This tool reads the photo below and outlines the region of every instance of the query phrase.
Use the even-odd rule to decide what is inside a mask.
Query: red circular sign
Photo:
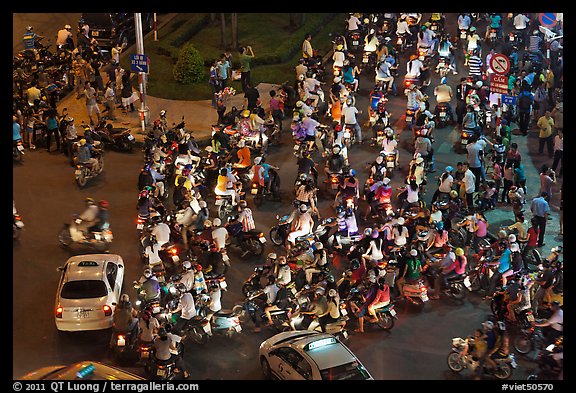
[[[492,70],[493,71],[498,74],[507,74],[510,69],[510,61],[507,56],[506,56],[502,54],[495,54],[491,57],[489,66]]]

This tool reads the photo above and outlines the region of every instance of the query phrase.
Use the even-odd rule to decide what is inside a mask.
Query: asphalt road
[[[58,245],[57,235],[64,223],[69,221],[72,214],[82,210],[84,197],[110,200],[111,226],[115,236],[111,251],[122,256],[126,266],[124,288],[134,299],[135,293],[130,283],[139,277],[143,268],[138,255],[136,225],[137,176],[143,161],[141,152],[137,150],[133,154],[110,152],[105,154],[105,168],[102,175],[81,191],[74,182],[73,169],[61,154],[39,150],[26,153],[24,165],[13,165],[13,195],[26,226],[22,239],[13,246],[13,378],[17,377],[40,367],[89,359],[111,362],[105,355],[111,331],[66,334],[58,333],[54,323],[54,298],[60,275],[57,269],[72,254]],[[348,344],[377,380],[430,380],[467,379],[471,373],[465,371],[458,376],[449,371],[446,364],[452,337],[468,335],[487,318],[490,309],[474,294],[469,294],[468,299],[458,304],[445,299],[429,302],[421,312],[401,303],[397,304],[398,320],[391,332],[368,329],[364,335],[353,334]],[[231,341],[218,336],[205,346],[189,346],[185,358],[194,380],[262,380],[257,357],[258,345],[275,332],[265,329],[260,333],[252,333],[252,323],[247,323],[241,335]],[[260,208],[253,208],[257,228],[267,234],[277,215],[291,212],[292,191],[296,170],[290,134],[284,133],[281,147],[271,148],[267,161],[280,167],[282,202],[267,202]],[[229,289],[223,296],[223,308],[230,308],[241,300],[240,286],[261,260],[242,258],[232,249],[232,268],[227,277]],[[437,169],[455,163],[451,145],[458,133],[451,127],[436,130]],[[351,147],[350,164],[359,172],[359,180],[363,183],[368,174],[364,166],[376,156],[377,148],[365,145]],[[397,130],[404,125],[402,118],[406,103],[404,96],[390,97],[388,106]],[[357,107],[365,112],[359,118],[364,121],[368,103],[367,96],[372,87],[372,75],[362,75]],[[400,161],[402,172],[393,177],[393,187],[399,187],[406,174],[411,153],[401,143]],[[512,378],[519,380],[524,379],[531,364],[521,361]],[[330,201],[324,200],[320,202],[321,215],[331,215]],[[273,249],[282,252],[268,241],[264,256]],[[460,77],[449,75],[449,83],[455,86]],[[141,366],[127,369],[143,376]],[[439,83],[435,75],[431,87]],[[432,192],[424,197],[429,202]],[[401,138],[410,138],[407,131]],[[432,108],[435,103],[431,94]]]

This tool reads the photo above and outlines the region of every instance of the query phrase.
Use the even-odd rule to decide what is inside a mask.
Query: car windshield
[[[322,380],[366,380],[370,378],[368,373],[357,361],[349,363],[330,368],[325,369],[320,371]]]
[[[107,295],[107,290],[106,286],[103,281],[97,280],[80,280],[76,281],[70,281],[65,284],[62,289],[60,296],[65,299],[82,299],[95,298],[102,297]]]
[[[87,24],[92,27],[92,26],[96,27],[96,26],[100,27],[111,26],[112,24],[111,18],[110,14],[106,13],[83,13],[82,17]]]

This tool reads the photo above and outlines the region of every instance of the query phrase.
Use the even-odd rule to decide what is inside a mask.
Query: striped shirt
[[[469,75],[472,76],[481,76],[481,68],[483,64],[481,58],[475,55],[470,57],[468,61],[469,71]]]
[[[242,224],[244,233],[245,232],[247,232],[251,230],[255,229],[255,221],[254,223],[252,212],[250,208],[246,207],[247,208],[244,208],[240,214],[240,221]]]

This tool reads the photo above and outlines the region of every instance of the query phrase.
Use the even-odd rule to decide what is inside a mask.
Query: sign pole
[[[153,13],[154,23],[154,41],[158,41],[157,36],[157,14],[155,13]]]
[[[146,73],[139,71],[139,80],[141,99],[141,104],[140,113],[142,130],[144,133],[147,122],[147,118],[146,113],[148,109],[146,105]],[[141,13],[136,13],[134,14],[136,38],[137,52],[140,55],[144,55],[143,34],[141,18]]]

